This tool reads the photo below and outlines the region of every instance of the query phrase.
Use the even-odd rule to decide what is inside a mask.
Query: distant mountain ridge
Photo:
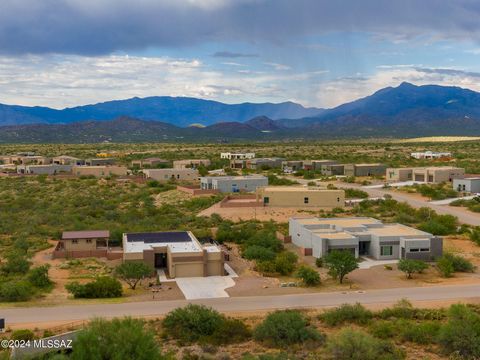
[[[159,141],[189,141],[193,142],[210,141],[229,141],[252,140],[256,141],[283,140],[308,140],[317,139],[410,137],[444,135],[480,135],[480,93],[456,87],[446,87],[434,85],[417,86],[407,83],[403,83],[397,87],[384,88],[367,97],[323,111],[314,116],[308,116],[298,119],[289,119],[277,113],[278,120],[265,115],[256,115],[244,121],[220,121],[204,127],[175,125],[160,121],[149,121],[127,116],[121,116],[111,120],[96,121],[92,120],[60,124],[15,125],[0,127],[0,143],[15,142],[37,143],[42,142],[99,142],[103,141],[124,142]],[[189,118],[188,124],[197,122]],[[246,112],[241,116],[246,116],[251,112]]]
[[[125,116],[146,120],[160,121],[182,127],[195,123],[210,125],[220,122],[243,122],[258,116],[267,116],[273,119],[288,118],[292,119],[318,115],[323,109],[311,108],[306,108],[301,105],[291,102],[275,103],[253,103],[227,104],[215,101],[194,98],[161,96],[161,97],[134,98],[123,100],[118,100],[57,110],[46,107],[30,107],[0,104],[0,125],[14,125],[46,123],[51,124],[66,124],[79,121],[92,120],[111,120],[118,117]]]

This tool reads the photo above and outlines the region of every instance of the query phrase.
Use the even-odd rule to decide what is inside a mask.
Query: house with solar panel
[[[163,270],[172,278],[185,277],[219,276],[224,275],[224,258],[223,253],[218,246],[211,244],[201,244],[197,238],[189,231],[174,231],[170,232],[136,233],[125,233],[122,238],[123,246],[123,261],[142,261],[154,268]]]

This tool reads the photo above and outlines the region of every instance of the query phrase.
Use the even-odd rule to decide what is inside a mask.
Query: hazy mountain
[[[257,116],[267,116],[273,119],[288,118],[299,118],[318,115],[323,109],[311,108],[306,108],[301,105],[291,102],[286,102],[277,104],[269,103],[259,103],[225,104],[220,102],[193,98],[164,96],[164,97],[133,98],[125,100],[120,100],[57,110],[45,107],[28,107],[12,105],[0,105],[0,125],[13,125],[39,123],[53,123],[66,124],[79,121],[90,120],[110,120],[122,116],[127,116],[139,119],[159,121],[183,127],[193,123],[209,125],[221,122],[243,122]]]
[[[245,124],[250,126],[258,130],[263,131],[268,131],[270,132],[279,130],[283,128],[280,124],[269,118],[265,116],[259,116],[245,122]]]

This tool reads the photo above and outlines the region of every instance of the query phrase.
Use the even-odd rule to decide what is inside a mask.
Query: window
[[[392,256],[393,254],[393,246],[381,246],[380,251],[381,249],[381,256]]]
[[[92,243],[92,239],[86,239],[86,243]]]
[[[430,252],[430,249],[428,248],[422,248],[421,247],[420,252]]]
[[[337,198],[337,202],[340,202],[340,198],[338,196]]]
[[[417,248],[410,248],[409,252],[419,252],[419,249]]]
[[[78,240],[77,239],[73,239],[72,242],[72,244],[78,244]]]
[[[264,202],[263,200],[264,204],[268,204],[269,202],[269,197],[264,197]]]
[[[309,198],[308,197],[304,197],[304,204],[308,204],[309,202]]]

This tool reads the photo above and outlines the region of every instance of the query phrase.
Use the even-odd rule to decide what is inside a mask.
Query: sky
[[[366,96],[386,86],[397,86],[404,80],[418,85],[431,84],[458,86],[480,91],[480,0],[189,0],[1,0],[0,23],[0,103],[61,108],[125,98],[156,96],[185,96],[216,100],[228,103],[294,101],[306,106],[328,108]]]

